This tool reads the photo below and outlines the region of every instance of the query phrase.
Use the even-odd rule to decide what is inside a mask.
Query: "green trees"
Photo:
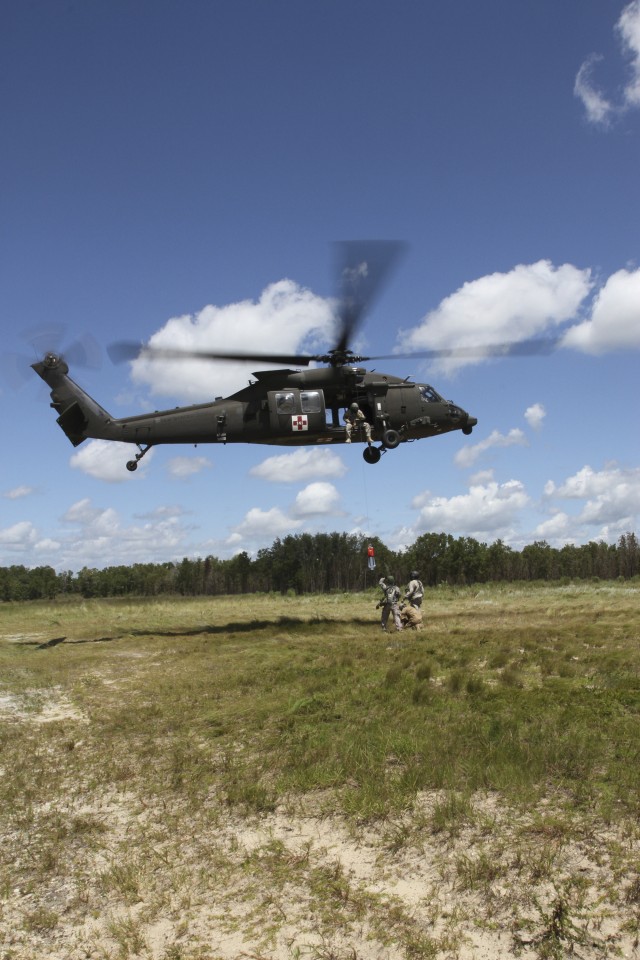
[[[303,534],[277,539],[269,550],[261,551],[258,558],[261,570],[261,587],[267,591],[305,593],[363,590],[366,564],[366,544],[363,537],[342,533],[325,534]]]
[[[637,537],[634,533],[622,534],[618,541],[617,548],[619,575],[625,578],[630,578],[640,574],[640,544]]]
[[[53,568],[46,566],[29,569],[23,566],[17,565],[6,568],[0,567],[0,600],[18,600],[51,599],[63,590],[63,584]]]
[[[393,574],[400,583],[407,583],[410,571],[417,568],[426,587],[440,584],[465,585],[488,581],[631,578],[640,576],[640,544],[634,532],[623,534],[616,544],[597,542],[553,548],[545,541],[535,541],[518,552],[498,540],[488,545],[473,538],[433,532],[424,533],[404,551],[393,551],[377,538],[336,532],[292,535],[276,539],[271,547],[260,549],[254,558],[244,551],[225,561],[212,556],[188,558],[173,562],[113,566],[102,569],[84,567],[75,574],[69,570],[57,574],[49,565],[30,569],[19,565],[0,568],[0,601],[49,599],[76,594],[86,597],[153,596],[177,594],[185,596],[230,595],[259,592],[299,593],[352,592],[374,586],[382,575]],[[377,565],[373,572],[367,566],[367,547],[373,545]]]

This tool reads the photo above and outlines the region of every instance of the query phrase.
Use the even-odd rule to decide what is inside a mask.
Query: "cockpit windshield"
[[[428,403],[438,402],[442,402],[442,399],[431,386],[427,385],[420,385],[419,388],[422,400]]]

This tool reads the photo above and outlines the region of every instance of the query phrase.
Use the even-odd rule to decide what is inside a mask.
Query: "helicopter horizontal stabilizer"
[[[31,365],[34,370],[48,386],[51,391],[51,405],[58,414],[57,422],[74,447],[79,445],[88,437],[97,438],[108,436],[108,426],[112,421],[111,416],[94,400],[79,387],[68,375],[68,365],[62,357],[49,352],[42,361]]]
[[[88,438],[83,434],[87,427],[87,420],[83,413],[79,403],[75,401],[58,417],[57,422],[75,448]]]

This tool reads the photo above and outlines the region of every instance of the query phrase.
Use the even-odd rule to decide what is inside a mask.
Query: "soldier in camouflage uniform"
[[[410,572],[410,579],[404,599],[414,608],[419,609],[422,604],[424,593],[424,588],[419,576],[418,571],[414,570]]]
[[[381,627],[384,632],[387,632],[387,624],[390,614],[392,614],[395,626],[397,631],[401,631],[403,627],[400,617],[399,603],[401,595],[400,588],[396,585],[393,576],[380,578],[379,585],[383,592],[383,597],[377,606],[382,607],[381,620]]]
[[[422,614],[419,608],[415,607],[410,604],[402,604],[400,610],[400,617],[405,629],[409,628],[417,631],[422,629]]]
[[[346,443],[351,443],[352,431],[358,432],[363,429],[369,446],[372,446],[371,427],[358,404],[354,402],[345,411],[344,415],[346,434]]]

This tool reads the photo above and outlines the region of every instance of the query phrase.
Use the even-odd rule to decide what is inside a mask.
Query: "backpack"
[[[396,603],[399,601],[401,593],[399,587],[396,585],[391,585],[383,588],[384,594],[385,603],[390,604]]]

